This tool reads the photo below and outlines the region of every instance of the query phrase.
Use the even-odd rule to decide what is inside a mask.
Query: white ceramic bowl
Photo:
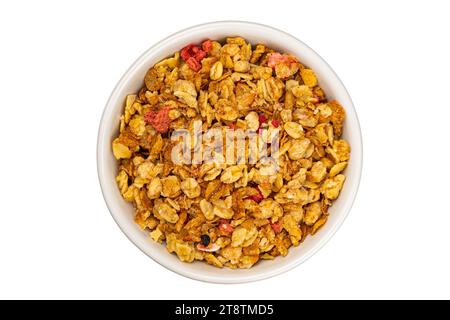
[[[104,198],[114,219],[125,234],[137,247],[161,265],[179,274],[193,279],[218,283],[238,283],[259,280],[276,275],[291,269],[305,261],[321,248],[332,236],[344,221],[355,199],[360,179],[362,167],[362,142],[360,128],[356,112],[350,97],[343,84],[327,63],[316,53],[301,41],[282,31],[260,24],[236,21],[225,21],[199,25],[180,31],[157,43],[137,59],[116,85],[106,105],[99,127],[97,157],[98,174]],[[299,247],[291,248],[287,257],[279,257],[272,261],[261,261],[249,270],[218,269],[202,262],[186,263],[180,262],[176,256],[167,252],[165,247],[151,240],[133,221],[133,206],[122,199],[115,181],[117,170],[117,163],[111,151],[111,143],[118,132],[119,118],[123,110],[124,100],[127,94],[134,93],[141,88],[146,71],[155,63],[191,43],[199,43],[207,38],[218,39],[237,35],[242,36],[253,44],[263,43],[281,52],[289,52],[299,58],[301,62],[312,68],[317,75],[321,86],[325,91],[329,99],[336,99],[345,107],[347,116],[344,127],[344,137],[352,147],[351,158],[345,173],[347,178],[341,194],[329,210],[330,214],[327,224],[315,235],[308,237]]]

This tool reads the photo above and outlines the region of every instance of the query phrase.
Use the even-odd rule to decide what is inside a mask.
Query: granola
[[[207,39],[200,44],[190,44],[150,68],[143,79],[144,85],[139,92],[127,95],[119,126],[119,134],[112,144],[112,151],[118,162],[117,185],[124,199],[134,205],[136,222],[155,241],[163,244],[183,262],[203,261],[216,267],[249,268],[260,260],[271,260],[278,256],[287,256],[290,247],[300,245],[308,235],[314,235],[328,220],[328,209],[339,195],[345,181],[344,171],[350,159],[350,145],[341,137],[346,110],[336,101],[328,101],[314,72],[293,55],[277,52],[263,44],[254,46],[241,37],[230,37],[221,42]],[[200,131],[204,133],[209,129],[240,132],[244,130],[255,133],[255,140],[249,140],[238,146],[236,141],[226,142],[223,149],[208,148],[214,139],[199,138],[195,133],[196,121],[201,121]],[[181,145],[180,154],[184,150],[190,155],[201,149],[204,155],[207,149],[215,160],[211,162],[197,161],[178,163],[173,160],[174,150]],[[279,148],[268,155],[277,158],[277,163],[268,162],[261,158],[254,162],[247,161],[263,144],[274,145],[275,135],[279,140]],[[184,129],[190,139],[182,143],[173,137],[173,132]],[[229,162],[230,153],[234,160]]]

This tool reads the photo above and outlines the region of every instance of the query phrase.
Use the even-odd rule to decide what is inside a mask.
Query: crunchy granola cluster
[[[154,65],[145,76],[145,85],[138,93],[127,96],[124,112],[120,119],[120,134],[112,143],[113,154],[119,161],[118,186],[123,197],[136,207],[135,222],[148,231],[155,242],[165,243],[168,251],[176,254],[182,262],[201,260],[218,267],[249,268],[260,260],[287,255],[289,247],[299,245],[309,234],[313,235],[327,221],[328,209],[339,195],[345,180],[343,173],[350,156],[350,145],[341,138],[345,111],[337,101],[328,101],[313,71],[304,65],[294,56],[276,52],[262,44],[253,46],[240,37],[230,37],[223,43],[207,40],[200,45],[189,45],[170,57]],[[171,140],[170,133],[177,129],[193,130],[194,120],[203,120],[203,130],[213,127],[252,130],[260,133],[259,139],[266,140],[271,130],[279,130],[280,145],[278,153],[279,169],[274,171],[259,162],[253,164],[231,163],[175,164],[171,158],[171,152],[176,142]]]

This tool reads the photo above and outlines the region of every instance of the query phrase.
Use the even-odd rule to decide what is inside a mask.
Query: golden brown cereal
[[[181,183],[181,188],[188,198],[195,198],[199,196],[201,192],[201,190],[200,186],[197,181],[193,178],[188,178]]]
[[[300,246],[307,236],[313,236],[328,220],[328,209],[339,195],[345,182],[345,168],[349,165],[351,146],[342,138],[345,110],[336,100],[328,101],[315,73],[294,56],[277,52],[261,43],[254,46],[241,37],[228,37],[225,42],[207,40],[203,44],[189,45],[151,67],[146,73],[141,90],[126,97],[123,113],[119,120],[119,133],[112,143],[112,151],[118,162],[117,184],[122,197],[135,206],[135,222],[148,233],[151,239],[166,246],[167,251],[176,254],[182,262],[202,261],[216,267],[250,268],[260,260],[272,260],[278,256],[286,256],[292,246]],[[193,153],[211,146],[215,140],[202,139],[194,135],[195,122],[200,120],[202,133],[214,128],[223,133],[233,128],[236,136],[240,130],[254,133],[256,138],[239,146],[235,140],[227,141],[223,149],[209,149],[217,161],[194,163],[177,163],[173,161],[172,152],[179,142],[171,140],[171,135],[177,128],[187,131],[191,139],[183,147]],[[264,143],[272,143],[276,133],[279,137],[279,148],[275,154],[278,165],[260,160],[252,162],[238,162],[252,155]],[[227,150],[233,157],[225,160]]]
[[[303,130],[302,126],[299,123],[295,122],[289,121],[284,124],[284,129],[288,135],[292,137],[293,139],[297,139],[301,137],[303,134]]]
[[[317,84],[317,79],[313,71],[313,70],[305,68],[300,71],[300,72],[302,79],[305,84],[310,87],[315,87]]]
[[[216,61],[212,66],[210,70],[210,76],[211,80],[217,80],[221,78],[223,73],[223,66],[221,62],[220,61]]]

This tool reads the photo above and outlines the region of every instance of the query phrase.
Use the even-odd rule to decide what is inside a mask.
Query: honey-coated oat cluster
[[[126,97],[124,112],[120,119],[120,135],[113,141],[112,150],[119,163],[117,183],[123,198],[135,206],[135,221],[142,229],[147,230],[154,241],[165,244],[168,251],[176,254],[181,261],[190,262],[201,260],[217,267],[249,268],[260,260],[287,255],[290,246],[299,246],[308,235],[314,235],[327,221],[328,209],[339,195],[345,180],[344,172],[350,155],[350,145],[341,138],[345,111],[337,101],[328,101],[318,82],[315,73],[292,55],[276,52],[262,44],[253,46],[240,37],[231,37],[222,42],[207,40],[198,45],[189,45],[149,69],[143,80],[145,84],[139,92]],[[272,170],[260,161],[253,163],[219,163],[177,164],[172,161],[171,152],[176,142],[171,139],[171,132],[178,129],[193,130],[193,123],[201,119],[203,132],[210,128],[250,130],[259,133],[258,139],[267,140],[271,131],[279,131],[278,170]],[[193,142],[191,148],[199,147]]]

